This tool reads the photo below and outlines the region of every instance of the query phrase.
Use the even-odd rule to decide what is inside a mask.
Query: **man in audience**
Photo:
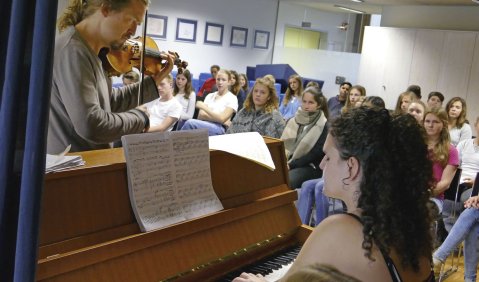
[[[206,97],[206,95],[214,91],[213,90],[213,89],[216,85],[216,75],[220,69],[221,68],[217,65],[212,65],[210,68],[210,72],[212,76],[212,77],[207,79],[204,83],[201,88],[198,92],[197,97]]]
[[[430,93],[429,92],[427,103],[429,108],[441,108],[444,100],[444,96],[443,94],[439,92],[434,91]]]
[[[330,120],[341,115],[341,110],[345,104],[349,91],[352,86],[353,85],[349,82],[342,82],[340,86],[339,91],[339,95],[333,97],[328,100],[329,120]]]

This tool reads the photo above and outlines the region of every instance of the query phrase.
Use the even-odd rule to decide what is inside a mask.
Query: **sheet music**
[[[212,187],[207,134],[207,130],[197,130],[193,131],[185,131],[130,135],[122,137],[122,141],[127,165],[130,200],[136,217],[142,231],[147,231],[159,228],[192,218],[197,217],[220,210],[223,208]]]
[[[211,149],[225,151],[253,161],[271,170],[275,170],[275,166],[271,156],[271,154],[266,145],[262,136],[256,132],[248,132],[244,133],[240,133],[212,136],[209,137],[209,148]]]

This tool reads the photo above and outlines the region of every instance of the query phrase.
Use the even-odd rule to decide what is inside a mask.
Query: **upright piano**
[[[142,233],[137,223],[129,201],[126,166],[122,149],[99,150],[79,153],[87,163],[83,167],[46,175],[42,204],[37,273],[35,278],[40,281],[215,281],[242,266],[254,263],[281,251],[302,244],[310,234],[312,228],[302,225],[294,205],[298,193],[288,187],[288,174],[283,143],[278,140],[265,137],[265,141],[277,168],[273,171],[255,163],[222,151],[210,151],[211,170],[213,186],[224,207],[221,211],[209,215],[175,224],[164,228]]]

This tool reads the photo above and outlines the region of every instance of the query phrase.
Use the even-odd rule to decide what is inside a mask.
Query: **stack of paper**
[[[63,152],[57,155],[53,155],[47,154],[46,157],[46,162],[45,173],[56,172],[54,171],[59,171],[84,165],[85,163],[82,158],[82,157],[78,155],[76,156],[65,156],[65,154],[69,152],[71,146],[69,145]]]

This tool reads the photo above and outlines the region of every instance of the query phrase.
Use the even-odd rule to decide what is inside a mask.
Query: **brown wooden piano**
[[[310,228],[302,225],[294,205],[298,193],[288,188],[288,175],[283,145],[281,141],[264,137],[277,169],[272,171],[255,163],[221,151],[210,151],[213,186],[224,207],[222,211],[206,216],[182,222],[165,228],[141,233],[131,208],[128,193],[126,166],[122,149],[100,150],[80,153],[87,163],[84,167],[46,175],[42,204],[37,277],[38,281],[157,281],[166,280],[189,281],[214,281],[242,266],[250,264],[295,245],[301,245],[311,232]]]

